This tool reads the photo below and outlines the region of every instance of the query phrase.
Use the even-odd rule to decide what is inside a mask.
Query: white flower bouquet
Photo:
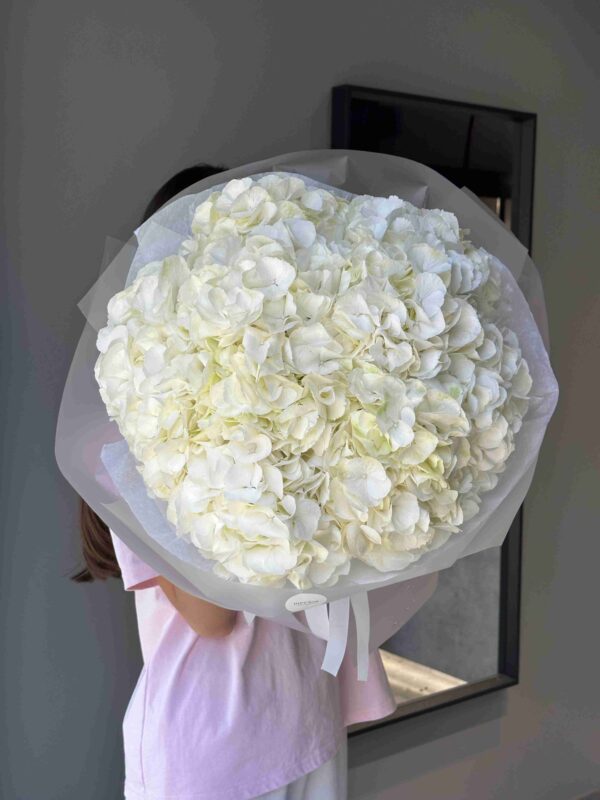
[[[65,389],[57,434],[57,458],[63,472],[84,498],[134,550],[182,587],[220,605],[270,617],[328,639],[323,668],[336,674],[347,645],[349,605],[354,609],[359,680],[366,679],[368,653],[391,636],[428,596],[436,573],[466,554],[501,544],[529,486],[545,430],[559,394],[542,337],[546,326],[543,296],[535,267],[513,235],[465,189],[458,190],[429,168],[401,158],[363,152],[334,150],[289,154],[207,178],[164,207],[136,231],[137,244],[124,246],[80,304],[95,334],[93,354],[87,326]],[[91,372],[97,393],[85,425],[73,421],[75,398],[92,397]],[[395,611],[368,603],[383,586],[398,590]],[[78,436],[91,443],[87,465],[65,454]],[[114,490],[107,498],[103,470]]]

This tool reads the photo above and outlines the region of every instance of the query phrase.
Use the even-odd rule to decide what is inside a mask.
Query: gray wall
[[[598,264],[598,62],[600,13],[597,4],[524,1],[429,3],[339,0],[323,3],[149,1],[15,0],[3,6],[5,127],[3,131],[4,301],[0,392],[3,407],[2,536],[3,721],[0,778],[6,800],[105,800],[118,797],[122,776],[120,722],[140,665],[132,601],[115,582],[83,588],[64,578],[77,563],[77,502],[53,461],[54,427],[62,386],[83,321],[75,305],[97,276],[106,235],[125,237],[136,224],[150,194],[167,176],[196,160],[219,160],[232,165],[286,151],[329,145],[329,90],[333,84],[348,82],[533,111],[539,114],[533,253],[546,285],[554,366],[562,392],[525,508],[521,683],[515,688],[350,740],[350,771],[352,800],[404,798],[570,800],[600,786],[600,743],[597,677],[600,671],[597,631],[600,497],[598,478],[600,445],[597,421],[600,270]]]

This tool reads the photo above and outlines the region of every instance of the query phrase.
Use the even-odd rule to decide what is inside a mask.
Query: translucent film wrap
[[[359,680],[366,680],[368,655],[394,634],[434,592],[439,571],[453,565],[459,558],[502,544],[531,483],[544,433],[558,401],[558,386],[550,364],[547,316],[540,276],[527,251],[499,219],[465,187],[459,189],[430,168],[413,161],[394,156],[350,150],[314,150],[281,155],[213,175],[188,188],[141,225],[126,244],[108,242],[101,275],[77,305],[87,319],[68,374],[58,418],[55,457],[64,476],[118,537],[155,569],[184,590],[224,607],[244,611],[249,622],[256,614],[328,641],[322,668],[335,675],[348,647],[356,660]],[[203,557],[195,546],[177,534],[166,516],[165,503],[151,497],[136,466],[136,461],[101,399],[93,370],[97,356],[96,339],[98,331],[106,325],[108,299],[133,282],[142,266],[173,254],[189,236],[194,210],[203,200],[235,178],[262,176],[274,172],[300,175],[306,183],[350,200],[354,195],[397,196],[421,208],[437,208],[453,212],[475,246],[491,253],[502,277],[502,321],[516,333],[532,377],[529,406],[515,440],[515,448],[495,487],[482,495],[479,512],[439,546],[399,571],[383,573],[354,558],[350,571],[333,586],[314,588],[322,598],[300,611],[288,611],[286,603],[300,592],[294,585],[277,588],[225,580],[212,572],[214,562]]]

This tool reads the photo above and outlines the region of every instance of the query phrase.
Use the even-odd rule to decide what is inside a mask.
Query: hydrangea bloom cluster
[[[492,256],[466,239],[454,214],[440,209],[421,209],[398,197],[351,196],[348,200],[292,175],[273,174],[232,180],[196,207],[189,237],[172,256],[143,266],[132,283],[108,302],[108,324],[98,333],[95,374],[103,401],[133,453],[150,495],[166,501],[167,519],[213,563],[214,572],[227,580],[282,587],[288,580],[299,589],[335,585],[357,559],[383,573],[400,570],[443,542],[479,510],[480,494],[496,486],[528,407],[531,378],[514,332],[493,322],[501,287]]]

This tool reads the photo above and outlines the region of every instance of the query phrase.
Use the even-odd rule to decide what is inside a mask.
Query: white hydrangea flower
[[[397,197],[356,196],[346,200],[325,189],[309,187],[300,176],[274,174],[232,180],[195,207],[188,237],[175,254],[143,266],[132,283],[108,302],[106,326],[99,331],[94,372],[103,401],[135,456],[149,493],[166,501],[168,520],[208,559],[219,577],[266,586],[333,586],[358,560],[384,573],[401,570],[444,542],[478,511],[482,494],[494,487],[509,458],[528,406],[532,380],[515,333],[499,323],[500,281],[490,254],[466,240],[455,215],[442,209],[421,209]]]

